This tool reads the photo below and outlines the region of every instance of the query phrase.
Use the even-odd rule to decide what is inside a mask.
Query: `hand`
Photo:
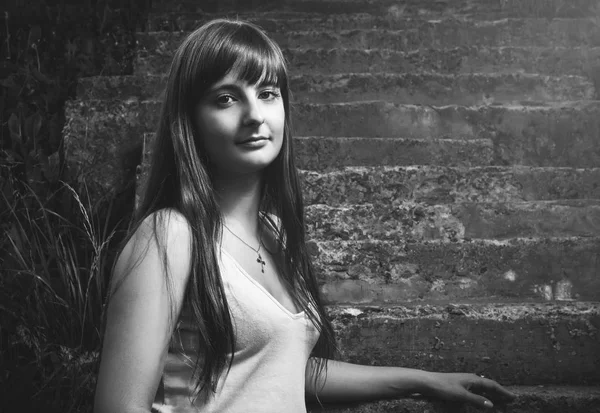
[[[426,392],[423,392],[424,395],[443,400],[461,403],[469,403],[481,408],[493,408],[492,400],[498,402],[506,402],[514,399],[517,396],[503,387],[497,382],[474,374],[458,373],[430,373]]]

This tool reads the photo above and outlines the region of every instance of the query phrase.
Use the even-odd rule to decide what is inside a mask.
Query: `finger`
[[[480,377],[474,384],[472,387],[473,390],[480,391],[493,394],[511,400],[516,398],[516,394],[513,393],[495,381],[487,378]]]
[[[480,395],[472,393],[471,393],[467,391],[463,394],[464,401],[469,403],[475,406],[488,409],[493,408],[493,403],[488,399]]]

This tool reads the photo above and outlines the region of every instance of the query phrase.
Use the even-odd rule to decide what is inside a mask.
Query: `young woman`
[[[305,413],[305,396],[324,402],[395,398],[417,393],[432,397],[490,407],[493,401],[515,397],[496,382],[471,374],[436,373],[404,368],[363,366],[329,360],[334,352],[333,329],[326,316],[306,248],[302,198],[292,150],[288,80],[284,58],[279,47],[256,26],[240,21],[215,20],[194,31],[178,48],[171,67],[145,191],[131,234],[116,262],[113,272],[94,409],[96,413],[130,413],[157,410],[174,412]]]

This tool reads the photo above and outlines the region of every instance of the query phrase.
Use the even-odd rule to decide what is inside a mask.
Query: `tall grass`
[[[110,267],[109,244],[115,232],[108,225],[108,221],[94,218],[95,205],[91,205],[86,191],[80,194],[67,184],[62,183],[57,191],[42,200],[30,186],[19,193],[0,194],[0,225],[5,233],[0,243],[0,361],[4,376],[0,378],[0,387],[5,392],[0,397],[0,411],[13,411],[78,412],[88,410],[95,383],[95,370],[100,341],[103,305]],[[110,217],[110,211],[106,211],[105,217]]]

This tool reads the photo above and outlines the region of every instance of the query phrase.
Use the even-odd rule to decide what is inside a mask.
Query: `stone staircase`
[[[600,412],[600,101],[600,4],[595,0],[457,0],[453,1],[331,0],[283,0],[268,7],[254,0],[257,10],[235,13],[262,26],[282,47],[291,66],[296,151],[304,180],[310,245],[338,336],[342,360],[369,364],[406,366],[431,370],[476,372],[507,385],[521,397],[504,409],[508,412]],[[202,1],[161,2],[150,16],[147,32],[139,33],[134,75],[82,79],[77,100],[69,104],[65,139],[71,165],[94,183],[97,193],[131,186],[142,155],[141,146],[155,126],[166,68],[177,45],[188,31],[218,14],[201,13]],[[440,403],[415,398],[347,406],[310,407],[312,412],[430,412],[471,411]]]

